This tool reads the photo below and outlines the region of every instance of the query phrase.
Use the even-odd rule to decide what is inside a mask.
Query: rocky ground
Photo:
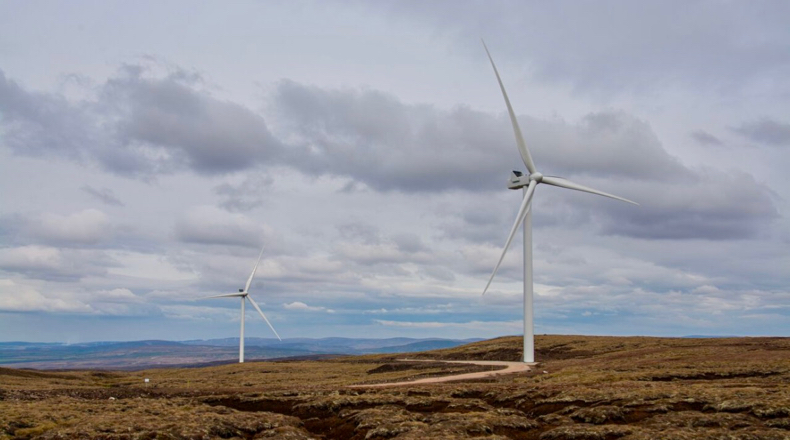
[[[310,362],[257,362],[196,369],[163,369],[130,373],[89,371],[47,372],[0,369],[0,438],[64,438],[149,439],[162,438],[393,439],[790,439],[790,338],[679,339],[564,336],[543,336],[536,339],[537,357],[541,363],[534,371],[470,382],[363,389],[347,387],[354,384],[386,382],[479,370],[484,367],[422,362],[397,362],[393,356],[369,356]],[[411,355],[418,358],[517,360],[521,338],[502,338],[457,348]]]

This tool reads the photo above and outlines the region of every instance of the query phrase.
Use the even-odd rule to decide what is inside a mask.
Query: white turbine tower
[[[508,188],[514,190],[524,188],[523,198],[514,224],[510,232],[500,257],[484,289],[483,294],[487,291],[503,260],[520,224],[523,222],[524,256],[524,283],[523,362],[534,363],[533,295],[532,236],[531,213],[531,201],[537,185],[541,183],[559,187],[595,194],[638,205],[637,203],[630,200],[574,183],[561,177],[545,176],[537,171],[529,151],[524,140],[514,112],[497,69],[485,43],[483,43],[497,79],[508,110],[516,141],[520,154],[529,174],[525,176],[520,171],[513,171],[508,183]]]
[[[241,301],[241,322],[239,352],[239,362],[244,363],[244,337],[245,315],[245,300],[249,300],[280,341],[281,339],[274,328],[271,324],[255,301],[249,296],[249,289],[258,267],[264,249],[262,249],[254,268],[245,285],[244,289],[239,289],[238,293],[223,294],[214,296],[206,297],[209,298],[232,297],[240,297]]]

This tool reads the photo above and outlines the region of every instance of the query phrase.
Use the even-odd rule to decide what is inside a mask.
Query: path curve
[[[435,362],[478,365],[487,366],[503,366],[506,368],[490,371],[485,371],[437,377],[432,377],[408,381],[386,383],[355,385],[349,386],[353,388],[379,388],[383,387],[438,383],[465,380],[487,378],[506,374],[510,374],[529,371],[534,364],[519,362],[495,361],[471,361],[433,360],[399,359],[399,361],[410,362]]]

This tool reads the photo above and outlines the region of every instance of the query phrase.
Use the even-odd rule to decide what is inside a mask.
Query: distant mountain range
[[[238,337],[208,340],[170,341],[153,340],[124,342],[96,342],[76,344],[52,343],[0,342],[0,366],[19,368],[52,369],[115,369],[132,370],[161,367],[191,366],[238,361]],[[294,338],[281,341],[276,339],[247,337],[245,341],[245,360],[249,361],[288,358],[302,358],[383,353],[400,353],[449,348],[482,340],[478,339],[455,340],[430,338],[426,339],[400,338],[379,339],[327,338],[318,339]]]

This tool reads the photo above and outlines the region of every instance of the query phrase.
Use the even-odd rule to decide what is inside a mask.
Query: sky
[[[42,1],[0,2],[0,341],[76,342],[155,339],[178,340],[236,337],[239,324],[238,299],[203,299],[242,288],[263,246],[263,258],[250,292],[282,337],[405,337],[484,338],[522,333],[522,271],[520,238],[515,241],[487,295],[481,295],[518,210],[522,192],[506,189],[511,170],[524,170],[499,88],[481,42],[484,38],[496,62],[538,170],[640,202],[640,206],[544,185],[537,186],[533,207],[536,334],[651,335],[790,335],[790,32],[790,3],[715,1],[320,1]],[[265,322],[247,307],[247,336],[273,337]]]

